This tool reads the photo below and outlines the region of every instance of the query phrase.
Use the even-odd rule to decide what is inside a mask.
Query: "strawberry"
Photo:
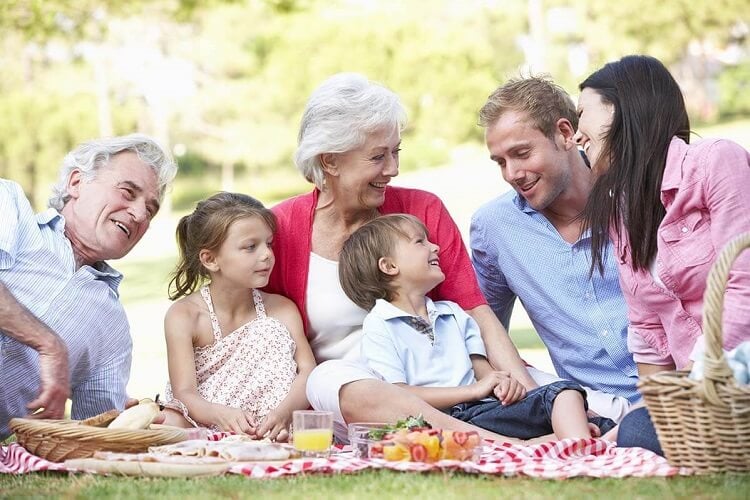
[[[412,461],[417,462],[422,462],[426,461],[428,455],[427,450],[425,446],[421,444],[415,444],[411,446],[410,451]]]
[[[455,431],[452,436],[455,443],[459,445],[459,446],[463,446],[467,441],[468,440],[468,436],[466,432],[459,431]]]

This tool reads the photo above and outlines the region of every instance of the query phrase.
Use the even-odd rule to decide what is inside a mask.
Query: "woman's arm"
[[[285,297],[278,295],[268,295],[264,300],[267,306],[269,316],[274,317],[283,323],[288,329],[296,345],[294,357],[297,367],[297,374],[287,395],[277,408],[270,412],[258,427],[256,435],[260,438],[267,437],[273,440],[285,441],[288,437],[288,430],[294,410],[308,409],[309,405],[305,391],[308,376],[316,365],[313,354],[303,330],[301,317],[297,308],[293,302]]]
[[[706,179],[704,196],[710,222],[710,232],[713,245],[718,255],[728,242],[743,233],[750,232],[750,172],[750,153],[740,146],[730,141],[720,140],[712,144],[705,156],[705,169]],[[746,249],[740,254],[731,267],[724,297],[723,319],[723,343],[725,349],[731,350],[743,341],[750,340],[750,249]]]

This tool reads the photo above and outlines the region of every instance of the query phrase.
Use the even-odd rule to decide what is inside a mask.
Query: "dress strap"
[[[207,305],[212,326],[212,329],[215,340],[219,341],[222,337],[222,335],[218,319],[215,313],[208,285],[204,285],[200,290],[201,295],[206,303]]]
[[[264,320],[266,316],[264,303],[261,294],[258,290],[254,289],[252,291],[255,308],[257,317]]]

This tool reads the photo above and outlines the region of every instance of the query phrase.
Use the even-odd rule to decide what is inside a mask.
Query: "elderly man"
[[[589,407],[598,414],[619,421],[639,396],[635,386],[638,373],[626,343],[627,327],[626,306],[620,289],[614,251],[610,248],[602,276],[597,272],[589,277],[591,236],[581,233],[581,213],[586,203],[594,180],[573,139],[578,121],[575,105],[564,90],[547,79],[533,77],[511,80],[493,92],[480,112],[480,124],[486,127],[486,141],[491,159],[497,163],[503,177],[515,190],[488,202],[475,213],[471,227],[471,242],[473,261],[481,288],[492,309],[506,327],[516,298],[520,298],[548,351],[558,375],[587,387]],[[528,369],[538,384],[551,383],[555,378],[534,369]]]
[[[123,276],[104,261],[124,257],[143,236],[158,209],[166,188],[176,175],[176,166],[169,154],[147,136],[136,134],[87,142],[66,156],[47,211],[35,215],[19,185],[0,178],[0,210],[3,220],[0,230],[0,397],[0,440],[9,435],[8,423],[11,418],[32,414],[36,418],[58,418],[63,415],[66,398],[72,397],[72,418],[84,418],[114,408],[123,409],[127,399],[125,388],[129,377],[132,346],[127,318],[119,299],[118,286]]]

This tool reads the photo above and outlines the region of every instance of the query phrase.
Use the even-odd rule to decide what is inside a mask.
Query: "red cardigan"
[[[440,199],[434,194],[420,190],[387,186],[384,204],[378,209],[381,214],[406,213],[416,216],[425,223],[431,240],[440,247],[439,256],[441,267],[446,277],[445,281],[430,292],[429,296],[434,300],[450,300],[456,302],[466,311],[487,303],[480,290],[469,256],[458,228]],[[319,191],[315,188],[312,192],[287,199],[272,208],[277,218],[278,225],[274,240],[276,263],[265,291],[281,294],[291,299],[300,310],[306,333],[308,328],[307,312],[305,304],[311,246],[312,224]]]

